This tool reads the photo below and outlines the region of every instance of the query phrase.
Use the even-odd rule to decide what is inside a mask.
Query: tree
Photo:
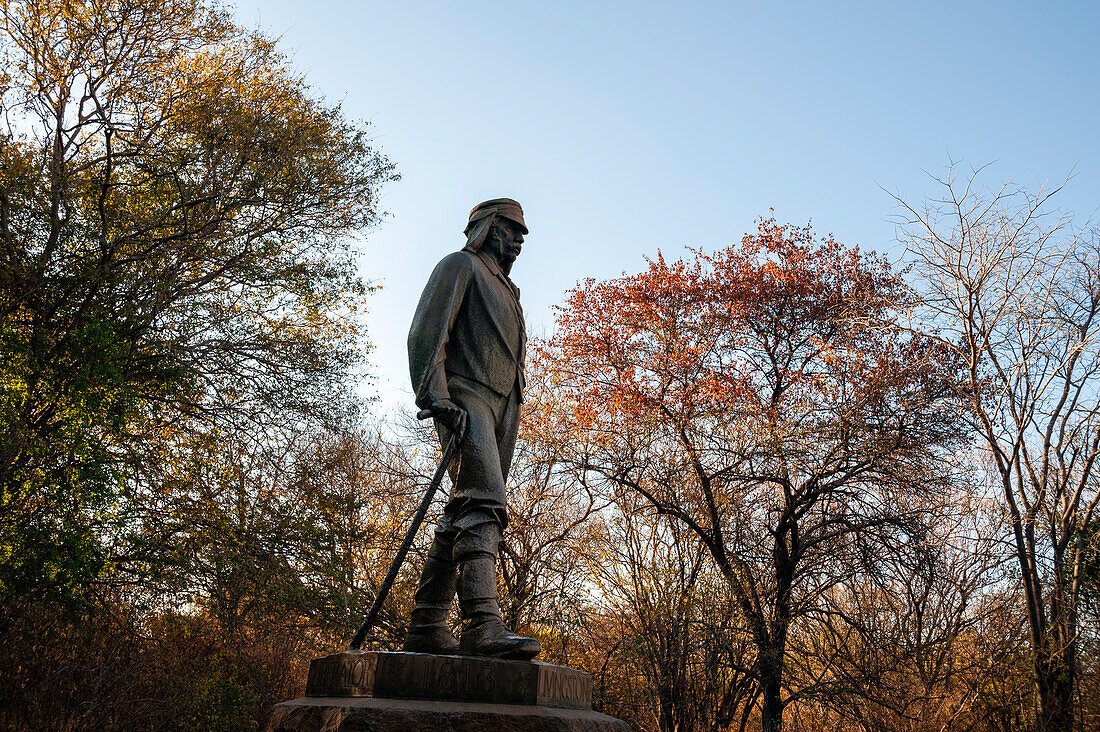
[[[0,487],[0,592],[7,598],[44,594],[71,598],[108,566],[103,537],[127,508],[125,493],[144,475],[156,475],[153,445],[165,435],[227,422],[258,425],[277,419],[335,425],[349,413],[349,374],[365,348],[353,315],[369,288],[356,276],[351,236],[378,222],[378,187],[395,178],[392,165],[371,147],[363,128],[345,119],[339,110],[318,102],[268,39],[237,28],[224,13],[198,0],[0,0],[0,105],[4,109],[0,143]]]
[[[519,435],[509,475],[508,502],[509,524],[504,533],[499,564],[501,606],[506,626],[539,634],[542,645],[541,658],[568,664],[571,647],[576,640],[571,630],[585,610],[579,606],[583,599],[584,572],[578,560],[579,548],[591,541],[590,519],[607,506],[608,501],[570,480],[568,461],[562,459],[569,436],[554,431],[561,423],[553,418],[558,408],[555,396],[547,387],[540,372],[529,369]]]
[[[819,598],[850,573],[872,541],[903,542],[920,529],[918,497],[942,488],[928,467],[956,436],[951,396],[940,388],[940,352],[920,337],[908,336],[892,321],[906,289],[884,260],[814,235],[810,227],[782,226],[769,217],[738,246],[670,264],[660,256],[642,273],[605,282],[587,281],[570,292],[558,315],[558,331],[538,356],[561,385],[576,442],[572,458],[585,479],[636,492],[658,511],[684,524],[702,541],[750,630],[757,657],[750,671],[757,685],[764,730],[779,730],[785,705],[822,689],[817,680],[785,678],[790,633],[812,620]]]
[[[1036,731],[1049,732],[1074,729],[1073,695],[1078,676],[1079,618],[1091,526],[1100,500],[1100,299],[1100,237],[1073,228],[1072,218],[1051,209],[1051,200],[1063,186],[1043,187],[1034,193],[1009,181],[993,191],[981,186],[980,169],[961,179],[952,166],[941,180],[942,196],[918,206],[897,199],[903,211],[900,234],[915,261],[922,298],[918,325],[963,365],[954,389],[967,404],[969,429],[983,441],[998,477],[999,491],[1009,518],[1029,630],[1036,690]]]
[[[729,597],[720,592],[722,581],[706,558],[706,550],[689,528],[669,517],[654,514],[640,497],[623,491],[607,519],[594,520],[597,536],[582,549],[583,565],[594,587],[594,603],[589,612],[617,630],[614,647],[601,649],[614,658],[621,706],[634,702],[633,718],[651,720],[656,729],[682,731],[724,729],[736,723],[738,710],[752,708],[744,701],[756,691],[746,661],[750,656],[749,633]]]
[[[942,505],[928,506],[924,519],[926,530],[917,542],[869,558],[867,570],[833,589],[824,599],[823,623],[803,643],[800,661],[821,668],[820,658],[832,660],[826,672],[836,681],[837,692],[820,698],[817,702],[866,731],[886,729],[912,732],[973,729],[1007,711],[1018,711],[1018,699],[990,694],[990,686],[1000,681],[1013,685],[1019,646],[1013,624],[1001,625],[996,619],[1013,616],[1016,610],[1005,574],[1006,555],[1001,547],[1005,529],[999,508],[988,495],[988,487],[965,480],[965,473]]]

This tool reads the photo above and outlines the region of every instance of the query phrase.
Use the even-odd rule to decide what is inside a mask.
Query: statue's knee
[[[499,523],[496,516],[490,513],[483,513],[466,516],[460,527],[454,543],[453,555],[456,561],[476,555],[489,555],[495,558],[498,554],[502,536],[502,528]]]

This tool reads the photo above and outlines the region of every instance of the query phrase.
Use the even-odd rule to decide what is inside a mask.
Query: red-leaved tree
[[[682,522],[702,541],[724,579],[756,652],[752,665],[739,671],[755,679],[756,693],[743,709],[744,721],[758,708],[764,730],[780,729],[784,707],[807,695],[820,698],[836,685],[828,660],[794,646],[828,612],[822,596],[854,572],[872,571],[885,551],[920,551],[925,520],[937,504],[946,473],[936,468],[942,449],[957,439],[957,410],[941,378],[945,365],[932,343],[906,333],[895,320],[906,299],[906,287],[884,259],[768,217],[737,246],[669,264],[660,254],[644,272],[603,282],[588,280],[570,292],[558,315],[556,333],[537,354],[564,407],[551,414],[569,422],[569,448],[578,481],[641,495],[658,512]]]

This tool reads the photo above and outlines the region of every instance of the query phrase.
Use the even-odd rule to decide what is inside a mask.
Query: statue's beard
[[[498,259],[502,267],[507,271],[512,265],[518,257],[521,251],[521,247],[517,245],[504,245],[500,250]]]
[[[494,257],[505,274],[509,273],[514,262],[520,254],[523,244],[507,242],[500,238],[494,238],[489,241],[484,249]]]

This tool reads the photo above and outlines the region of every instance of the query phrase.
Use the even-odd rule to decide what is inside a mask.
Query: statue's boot
[[[415,605],[410,617],[410,626],[404,641],[403,650],[409,652],[450,655],[458,652],[459,644],[447,625],[447,617],[455,595],[456,581],[456,565],[453,559],[451,545],[441,542],[437,535],[426,558],[417,591],[414,596]]]
[[[534,638],[518,636],[504,626],[497,598],[496,562],[501,533],[499,525],[492,523],[479,525],[469,532],[461,532],[455,545],[455,557],[458,563],[458,593],[461,618],[461,638],[459,652],[466,655],[525,660],[533,659],[541,651],[540,642]]]

